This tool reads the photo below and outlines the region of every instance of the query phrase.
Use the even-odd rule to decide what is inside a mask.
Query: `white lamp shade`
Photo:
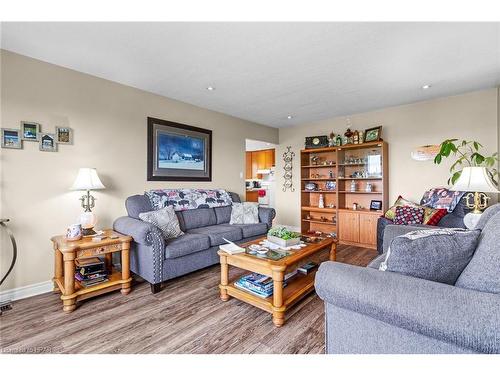
[[[488,176],[487,171],[485,167],[464,167],[459,178],[450,190],[457,191],[481,192],[488,193],[499,193],[497,188]]]
[[[80,168],[77,176],[70,190],[90,190],[105,189],[105,187],[102,183],[98,176],[97,172],[95,168]]]

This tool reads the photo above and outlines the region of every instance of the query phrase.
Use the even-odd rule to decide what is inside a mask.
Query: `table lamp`
[[[95,207],[95,198],[90,194],[90,190],[106,189],[100,180],[95,168],[80,168],[77,176],[70,190],[82,190],[87,192],[80,199],[82,207],[84,210],[80,217],[80,222],[82,226],[82,231],[84,236],[92,235],[97,233],[93,229],[97,222],[97,218],[90,210]]]
[[[468,191],[469,193],[464,197],[467,209],[468,208],[473,210],[464,217],[464,223],[468,229],[474,229],[481,215],[483,210],[487,207],[489,198],[485,193],[500,193],[488,175],[486,167],[465,167],[457,181],[450,190],[457,191]]]

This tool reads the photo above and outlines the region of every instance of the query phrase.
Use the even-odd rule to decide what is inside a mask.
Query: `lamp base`
[[[463,220],[465,225],[468,229],[473,230],[476,226],[481,217],[482,213],[482,212],[477,213],[473,212],[470,212],[464,216],[464,220]]]
[[[91,228],[82,228],[82,232],[83,236],[91,236],[96,234],[96,233],[93,228],[94,227],[89,227]]]

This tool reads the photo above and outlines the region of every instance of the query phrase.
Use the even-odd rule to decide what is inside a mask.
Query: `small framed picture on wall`
[[[57,151],[57,147],[56,136],[55,134],[44,133],[40,133],[39,150],[42,151],[55,152]]]
[[[4,148],[16,149],[20,149],[22,148],[22,144],[20,130],[18,129],[2,128],[1,131],[1,147]]]
[[[61,144],[65,144],[72,145],[73,143],[73,131],[71,128],[67,127],[56,127],[56,143]]]
[[[38,141],[41,128],[40,124],[34,122],[22,121],[21,122],[21,128],[22,140],[25,141]]]

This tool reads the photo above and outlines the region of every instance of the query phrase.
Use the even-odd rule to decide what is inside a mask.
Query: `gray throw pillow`
[[[246,202],[242,203],[233,203],[232,207],[230,223],[228,224],[255,224],[259,223],[258,210],[258,203],[250,202]]]
[[[139,218],[143,221],[153,224],[161,230],[165,238],[166,239],[179,237],[179,236],[185,234],[181,231],[179,223],[178,218],[172,206],[167,206],[163,208],[158,210],[141,213],[139,214]]]
[[[471,259],[477,246],[480,231],[474,230],[446,228],[413,231],[394,238],[390,245],[385,261],[379,266],[379,270],[397,272],[405,275],[453,285]]]
[[[458,279],[455,285],[458,287],[476,290],[484,292],[495,293],[500,294],[500,212],[496,212],[485,219],[485,223],[479,239],[479,243],[472,259]],[[485,215],[489,212],[492,213],[494,209],[492,205],[483,215]]]

